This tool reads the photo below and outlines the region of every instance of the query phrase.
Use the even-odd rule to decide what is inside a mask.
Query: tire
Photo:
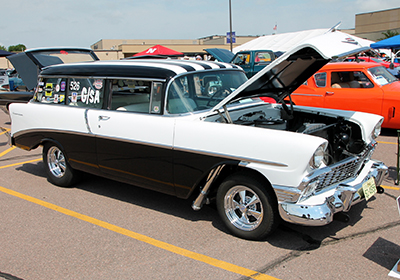
[[[71,187],[77,180],[77,172],[71,168],[66,158],[64,151],[57,145],[53,143],[46,143],[43,148],[43,162],[44,162],[47,175],[49,181],[54,184],[59,186],[66,187]]]
[[[271,193],[273,189],[265,189],[269,187],[254,178],[244,174],[234,174],[226,178],[218,189],[216,201],[218,212],[222,220],[231,233],[241,238],[253,240],[262,240],[273,232],[279,224],[279,217],[277,207],[277,203],[274,197]]]

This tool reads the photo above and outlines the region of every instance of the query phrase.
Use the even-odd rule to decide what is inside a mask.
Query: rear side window
[[[253,60],[257,63],[270,63],[272,60],[272,54],[269,52],[256,52],[255,56],[255,60]]]
[[[35,100],[42,103],[53,104],[65,104],[65,100],[67,83],[67,78],[43,78],[40,79],[37,87],[35,96]]]
[[[325,72],[321,73],[317,73],[314,75],[315,83],[317,87],[326,87],[326,80],[327,76]]]
[[[103,104],[104,92],[104,85],[105,81],[103,79],[89,78],[70,78],[68,84],[67,105],[72,106],[94,108],[102,108]]]
[[[153,86],[151,81],[131,79],[114,79],[116,80],[111,80],[112,88],[111,109],[113,110],[134,112],[141,113],[150,113],[150,106],[152,87]]]
[[[372,88],[373,84],[365,74],[361,71],[343,71],[341,72],[332,72],[331,75],[331,87],[334,88]]]

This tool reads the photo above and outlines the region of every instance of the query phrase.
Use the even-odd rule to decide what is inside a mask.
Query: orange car
[[[311,77],[291,95],[294,104],[299,105],[337,109],[359,111],[372,113],[380,115],[384,117],[384,121],[381,127],[396,129],[400,129],[400,81],[387,71],[386,68],[375,63],[361,62],[362,63],[348,62],[328,63]]]

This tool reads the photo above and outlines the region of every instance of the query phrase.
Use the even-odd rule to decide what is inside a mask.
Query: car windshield
[[[169,114],[178,114],[203,110],[212,108],[238,88],[242,84],[248,79],[242,71],[236,70],[219,70],[217,71],[207,71],[187,74],[176,78],[171,82],[168,88],[166,109]]]
[[[378,66],[376,67],[375,67],[368,69],[369,72],[375,80],[379,85],[385,85],[393,82],[398,80],[384,67],[382,66]]]
[[[71,50],[59,50],[57,51],[51,50],[47,51],[35,51],[31,53],[34,57],[43,67],[58,64],[93,61],[97,60],[89,51]]]

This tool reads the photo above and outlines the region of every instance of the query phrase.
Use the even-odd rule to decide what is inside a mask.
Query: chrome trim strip
[[[323,95],[317,94],[307,94],[295,93],[290,94],[293,96],[306,96],[319,97],[323,97]]]
[[[92,134],[92,132],[90,128],[88,117],[88,110],[90,109],[86,109],[84,113],[85,121],[86,126],[89,133],[90,134]]]
[[[53,77],[62,78],[67,78],[86,79],[115,79],[134,80],[149,81],[162,82],[166,82],[166,79],[152,78],[143,78],[137,77],[139,78],[131,77],[122,77],[102,76],[84,76],[66,75],[40,75],[37,77],[42,78],[55,78]]]

